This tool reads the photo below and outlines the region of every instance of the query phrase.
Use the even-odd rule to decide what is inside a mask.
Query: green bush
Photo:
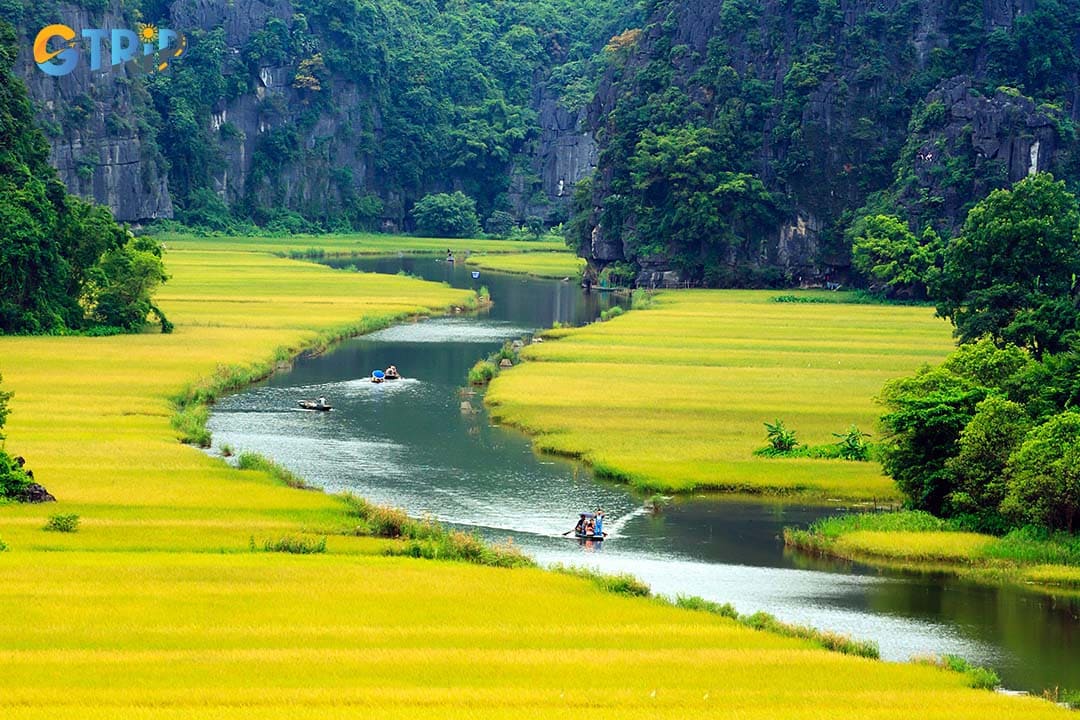
[[[266,473],[279,482],[291,488],[305,490],[319,490],[320,488],[311,484],[303,478],[275,462],[257,453],[245,452],[238,457],[237,467],[242,470],[254,470]]]
[[[485,360],[480,360],[470,370],[468,376],[468,380],[471,385],[484,385],[489,383],[498,373],[498,367],[492,362]]]
[[[43,530],[51,532],[70,533],[77,532],[80,522],[80,517],[76,514],[55,514],[50,516]]]
[[[620,316],[625,313],[624,309],[620,306],[614,306],[601,312],[600,318],[602,322],[605,322]]]
[[[858,461],[865,461],[869,459],[870,453],[870,447],[865,440],[869,435],[861,432],[857,426],[853,424],[849,428],[847,432],[840,434],[834,433],[834,436],[840,439],[836,444],[839,457],[847,460]]]
[[[0,552],[5,552],[9,550],[9,546],[1,539],[0,540]]]
[[[419,235],[430,237],[463,238],[477,235],[480,229],[477,217],[475,201],[459,191],[451,194],[441,193],[427,195],[414,205],[412,212]]]
[[[181,442],[203,448],[210,448],[212,440],[211,434],[206,425],[209,418],[209,408],[202,404],[191,404],[176,411],[170,420],[172,428],[177,431]]]
[[[640,597],[651,597],[651,587],[630,574],[607,574],[588,568],[557,564],[550,567],[551,571],[589,580],[602,590],[619,594]]]
[[[28,475],[15,459],[4,451],[0,449],[0,501],[19,497],[32,482]]]
[[[798,444],[795,431],[787,428],[781,419],[777,419],[771,424],[766,422],[764,424],[767,430],[767,439],[771,450],[776,453],[786,453],[790,452],[796,448]]]
[[[290,535],[275,539],[269,539],[263,542],[262,547],[263,551],[268,552],[308,555],[313,554],[321,554],[326,552],[327,540],[325,536],[317,538]],[[254,547],[254,538],[250,542]]]

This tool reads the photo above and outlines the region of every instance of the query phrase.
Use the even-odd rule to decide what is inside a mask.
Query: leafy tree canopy
[[[451,194],[440,193],[427,195],[414,205],[413,214],[418,233],[424,236],[453,238],[470,237],[476,235],[480,229],[476,211],[476,202],[459,191]]]
[[[999,343],[1012,343],[1031,350],[1036,356],[1065,349],[1076,332],[1080,311],[1080,211],[1075,197],[1048,174],[1039,174],[1019,182],[1011,189],[996,190],[970,210],[961,235],[948,245],[937,298],[939,313],[953,322],[960,341],[967,342],[988,334]]]

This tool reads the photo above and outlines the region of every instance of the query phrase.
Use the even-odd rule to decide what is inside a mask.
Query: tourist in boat
[[[599,536],[603,536],[603,521],[604,515],[603,511],[598,509],[595,515],[594,526],[593,534]]]
[[[318,399],[318,405],[321,407],[326,407],[327,405],[326,398],[322,396],[321,395]]]
[[[446,262],[451,263],[455,262],[455,259],[451,249],[447,249],[447,255]]]
[[[392,365],[386,369],[385,375],[386,379],[398,379],[400,376],[396,366]]]

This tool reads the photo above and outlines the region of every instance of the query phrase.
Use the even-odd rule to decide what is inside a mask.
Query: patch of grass
[[[381,506],[351,494],[338,496],[346,506],[349,517],[359,521],[351,533],[405,541],[383,548],[386,554],[441,560],[453,560],[497,567],[533,567],[535,562],[509,541],[499,544],[488,544],[476,534],[448,530],[433,520],[411,518],[401,509]]]
[[[676,598],[675,605],[680,608],[709,613],[736,620],[740,617],[734,606],[729,603],[718,603],[706,600],[696,596],[683,596],[681,595]]]
[[[851,425],[873,427],[881,410],[872,400],[887,380],[943,359],[954,348],[949,327],[928,308],[875,305],[778,304],[767,291],[692,290],[655,292],[650,310],[630,313],[614,322],[546,332],[543,337],[559,341],[530,345],[521,352],[524,362],[515,372],[499,375],[484,398],[496,420],[532,433],[538,450],[576,457],[646,493],[712,491],[747,493],[796,494],[809,498],[863,500],[899,499],[899,493],[877,464],[801,457],[770,459],[755,457],[762,418],[781,418],[799,430],[799,440],[809,445],[836,445],[835,432]]]
[[[76,514],[54,514],[49,516],[43,530],[50,532],[67,533],[72,533],[77,532],[80,524],[80,517]]]
[[[842,634],[818,630],[814,628],[782,622],[768,613],[759,612],[739,619],[743,623],[752,628],[790,637],[807,640],[825,649],[843,654],[873,659],[880,659],[880,652],[877,644],[871,641],[856,640]]]
[[[252,470],[265,473],[282,484],[291,488],[304,490],[321,491],[318,486],[313,485],[303,478],[277,463],[259,454],[250,452],[244,452],[237,458],[237,467],[242,470]]]
[[[602,311],[599,319],[604,322],[614,319],[625,314],[625,310],[620,306],[616,305]]]
[[[274,539],[265,540],[262,544],[262,551],[303,555],[321,554],[326,552],[327,544],[327,537],[323,536],[318,538],[295,535],[289,535]],[[251,546],[254,550],[256,546],[254,538],[251,538]]]
[[[479,386],[485,385],[491,382],[498,374],[498,366],[494,363],[488,360],[480,360],[470,370],[468,374],[468,380],[469,384]]]
[[[556,564],[549,567],[550,571],[588,580],[603,591],[618,594],[639,597],[648,597],[652,595],[651,589],[648,585],[631,574],[626,573],[608,574],[589,568],[577,566],[568,566],[560,564]]]
[[[1000,537],[964,531],[959,522],[942,520],[923,512],[900,511],[885,513],[849,514],[820,520],[806,529],[785,528],[784,533],[785,544],[802,551],[866,562],[880,562],[912,568],[929,567],[937,571],[950,570],[973,579],[991,582],[1022,582],[1045,588],[1080,588],[1080,538],[1066,533],[1051,533],[1035,528],[1020,528]]]
[[[992,670],[979,666],[974,666],[965,659],[959,656],[948,654],[943,656],[937,656],[913,658],[913,662],[941,668],[965,676],[967,684],[970,688],[989,690],[993,690],[1000,686],[1000,677]]]
[[[585,260],[564,249],[562,252],[533,252],[517,254],[473,254],[465,260],[467,264],[481,269],[514,274],[524,274],[537,277],[558,279],[567,278],[574,280],[580,278],[586,264]]]

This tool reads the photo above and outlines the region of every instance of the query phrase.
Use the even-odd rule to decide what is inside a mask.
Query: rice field
[[[953,347],[950,328],[926,307],[772,302],[775,291],[683,291],[659,293],[652,307],[583,328],[550,332],[546,343],[529,346],[523,356],[530,361],[496,379],[486,397],[495,418],[535,434],[535,446],[544,451],[580,457],[602,474],[621,479],[646,492],[685,492],[701,490],[760,493],[799,493],[808,497],[895,500],[898,493],[877,464],[801,458],[765,459],[752,454],[766,444],[764,424],[778,418],[797,431],[799,442],[816,445],[834,442],[852,423],[873,434],[879,410],[873,399],[887,379],[910,373],[923,364],[940,362]]]
[[[0,715],[7,719],[201,718],[552,718],[589,712],[609,718],[911,718],[1067,718],[1068,712],[1036,698],[1012,698],[964,687],[965,676],[932,667],[889,664],[810,648],[807,643],[749,629],[725,618],[601,592],[585,580],[534,570],[503,570],[398,558],[154,553],[140,555],[75,552],[42,556],[12,552],[0,561],[0,662]]]
[[[588,712],[606,717],[875,718],[1066,718],[1066,711],[1035,698],[1012,698],[968,688],[966,676],[923,665],[891,664],[827,652],[804,641],[756,631],[714,614],[603,592],[587,580],[528,568],[504,569],[384,556],[392,541],[351,535],[355,522],[336,498],[284,486],[262,471],[240,471],[176,441],[168,398],[184,386],[235,365],[261,370],[300,348],[409,315],[469,301],[464,292],[407,278],[344,273],[261,254],[188,243],[173,247],[166,260],[173,278],[158,299],[177,326],[175,333],[99,338],[0,338],[0,365],[5,389],[15,390],[6,449],[26,456],[38,479],[61,500],[50,506],[0,505],[0,608],[0,716],[7,720],[135,718],[170,720],[349,718],[548,718]],[[262,553],[263,545],[290,536],[328,539],[324,555]],[[82,521],[75,533],[45,532],[46,518],[53,513],[78,514]]]
[[[491,239],[460,239],[426,238],[365,233],[278,236],[274,237],[250,236],[230,236],[203,238],[174,233],[163,233],[156,236],[172,248],[184,248],[215,249],[227,251],[261,251],[286,256],[293,254],[303,255],[311,251],[331,256],[416,254],[445,255],[447,249],[452,249],[457,255],[466,252],[495,254],[508,253],[531,253],[568,252],[563,240],[522,241]]]
[[[950,522],[919,511],[851,514],[822,519],[806,529],[787,528],[784,532],[785,544],[806,552],[891,567],[951,573],[983,582],[997,583],[1004,582],[1020,583],[1057,594],[1061,588],[1080,590],[1080,544],[1075,537],[1061,533],[1048,538],[1023,528],[1014,530],[1001,537],[961,531],[949,526]]]
[[[584,260],[565,250],[561,252],[541,252],[524,254],[472,255],[466,260],[466,264],[483,269],[516,274],[525,274],[539,277],[560,279],[565,278],[576,280],[580,277],[586,264]]]

